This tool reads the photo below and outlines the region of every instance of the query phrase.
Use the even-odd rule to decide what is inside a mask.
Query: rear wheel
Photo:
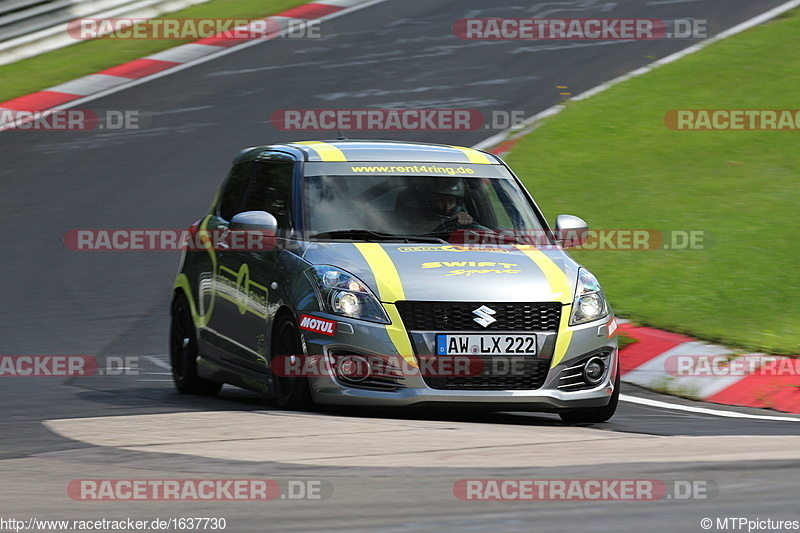
[[[274,393],[277,405],[281,408],[289,410],[307,410],[313,407],[314,403],[311,393],[309,381],[307,377],[294,376],[290,377],[273,375]],[[299,333],[294,321],[287,316],[283,316],[279,321],[275,330],[274,347],[272,351],[273,357],[283,357],[290,358],[303,356]],[[297,366],[292,361],[277,366],[293,368]],[[272,369],[277,365],[273,364]]]
[[[220,391],[223,384],[201,378],[197,375],[197,365],[198,349],[196,331],[187,298],[180,292],[173,300],[171,311],[170,355],[173,379],[178,392],[185,394],[206,395],[213,395]]]
[[[600,407],[580,408],[559,413],[559,415],[564,422],[573,423],[600,423],[605,422],[611,418],[614,414],[618,405],[620,390],[620,371],[618,365],[614,383],[614,389],[610,401],[606,406]]]

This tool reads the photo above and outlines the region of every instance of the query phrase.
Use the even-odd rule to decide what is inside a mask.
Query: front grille
[[[562,306],[559,302],[537,303],[483,303],[408,301],[399,301],[396,305],[406,329],[410,331],[533,331],[557,331],[561,314]],[[478,317],[472,312],[485,304],[496,312],[492,317],[497,321],[484,328],[472,319]]]
[[[432,389],[445,390],[536,390],[542,386],[547,376],[551,360],[527,356],[470,356],[482,360],[482,373],[478,375],[460,376],[423,376],[426,385]]]

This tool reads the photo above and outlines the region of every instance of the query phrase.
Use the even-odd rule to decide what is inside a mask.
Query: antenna
[[[337,131],[338,135],[337,140],[347,140],[347,137],[343,135],[340,129],[337,129]]]

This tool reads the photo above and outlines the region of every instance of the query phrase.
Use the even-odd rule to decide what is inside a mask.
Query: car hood
[[[579,266],[559,247],[507,246],[483,247],[436,244],[360,243],[314,242],[305,250],[304,259],[315,265],[331,265],[347,271],[362,280],[384,303],[399,300],[431,301],[534,302],[558,301],[566,304],[572,301]]]

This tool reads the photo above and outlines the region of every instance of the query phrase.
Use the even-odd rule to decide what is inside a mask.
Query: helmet
[[[466,192],[466,186],[464,182],[461,178],[435,178],[429,186],[429,196],[426,202],[428,208],[440,217],[448,217],[452,216],[457,212],[463,210],[463,202]]]
[[[464,197],[466,188],[462,178],[447,178],[445,179],[436,179],[431,189],[431,193],[451,196]]]

